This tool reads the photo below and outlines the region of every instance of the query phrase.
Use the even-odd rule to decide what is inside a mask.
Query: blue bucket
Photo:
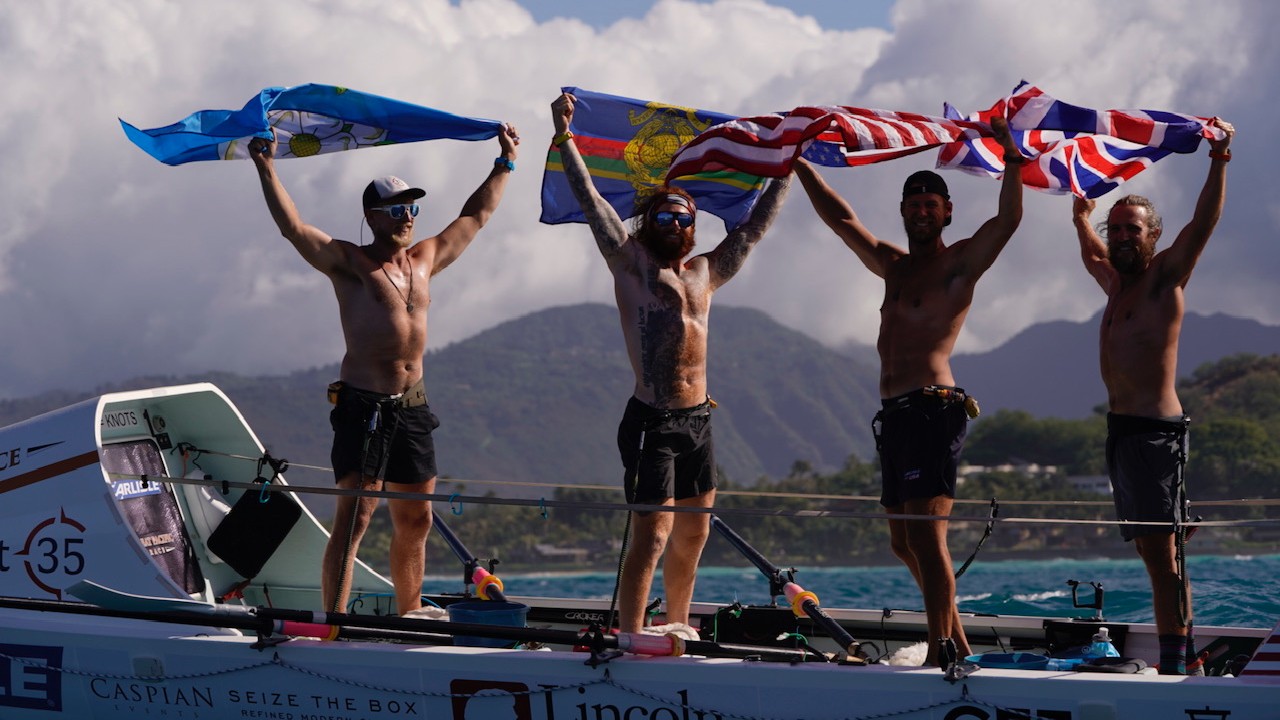
[[[449,604],[447,610],[450,621],[459,623],[478,624],[509,627],[526,627],[526,617],[529,607],[525,604],[502,601],[466,601]],[[454,635],[454,644],[460,646],[487,647],[504,647],[514,645],[515,641],[493,638]]]

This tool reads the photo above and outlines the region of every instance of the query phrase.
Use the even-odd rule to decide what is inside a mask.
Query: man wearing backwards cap
[[[819,216],[858,257],[867,268],[886,281],[877,346],[881,360],[880,388],[883,407],[874,424],[881,463],[883,488],[881,502],[888,514],[892,550],[911,572],[922,592],[930,635],[927,664],[943,664],[939,646],[949,638],[962,658],[970,651],[955,603],[955,582],[946,541],[947,521],[893,519],[898,515],[949,516],[954,501],[956,468],[970,413],[976,417],[977,405],[955,383],[948,360],[971,303],[976,283],[997,257],[1020,223],[1022,189],[1017,165],[1022,159],[1001,117],[991,123],[1011,170],[1004,175],[997,215],[983,224],[972,237],[945,246],[941,232],[951,221],[952,205],[945,182],[935,172],[923,171],[912,174],[904,184],[900,210],[908,242],[906,251],[874,236],[810,164],[802,160],[794,168]]]
[[[381,490],[385,481],[395,492],[433,493],[436,479],[435,455],[431,432],[439,423],[426,404],[422,363],[426,345],[430,278],[455,261],[497,209],[515,161],[519,139],[513,126],[506,125],[499,134],[501,153],[479,188],[469,197],[458,216],[438,234],[413,242],[414,224],[424,192],[391,175],[374,180],[363,191],[363,214],[374,239],[366,246],[339,240],[303,221],[273,167],[276,142],[256,138],[249,143],[268,208],[280,230],[307,262],[330,278],[337,298],[346,348],[338,382],[330,386],[331,424],[335,433],[331,460],[339,488]],[[390,560],[398,611],[401,615],[421,607],[421,588],[425,562],[425,542],[432,523],[431,505],[427,500],[389,499],[388,504],[393,526]],[[327,611],[345,611],[356,550],[377,505],[377,499],[340,496],[322,568],[323,602]]]
[[[553,102],[554,144],[560,148],[565,174],[611,272],[625,343],[635,376],[634,391],[618,430],[619,449],[625,469],[624,486],[628,503],[709,508],[714,504],[716,481],[706,371],[708,319],[712,294],[739,271],[752,247],[762,238],[782,204],[790,179],[769,182],[747,220],[707,253],[687,258],[694,245],[696,209],[691,197],[679,188],[663,186],[639,200],[633,232],[629,234],[621,218],[596,190],[568,129],[573,116],[575,98],[566,92]],[[663,570],[668,622],[687,625],[697,565],[709,532],[709,513],[639,512],[630,515],[631,530],[619,586],[619,628],[625,632],[639,632],[658,559],[665,553]]]

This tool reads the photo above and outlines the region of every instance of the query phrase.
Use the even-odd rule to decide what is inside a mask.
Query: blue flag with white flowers
[[[430,108],[336,86],[309,84],[288,88],[270,87],[262,90],[239,110],[201,110],[169,126],[142,130],[120,119],[125,134],[136,145],[159,161],[173,166],[195,161],[249,158],[248,143],[253,137],[271,138],[273,129],[278,143],[276,158],[291,158],[384,145],[440,139],[477,141],[496,137],[502,126],[500,121],[460,116]]]

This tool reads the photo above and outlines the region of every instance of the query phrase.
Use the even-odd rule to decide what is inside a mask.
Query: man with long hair
[[[790,180],[771,181],[758,200],[748,220],[733,230],[712,251],[689,258],[695,242],[696,205],[688,193],[676,187],[659,186],[638,203],[634,232],[629,233],[617,212],[598,194],[569,130],[576,98],[565,92],[552,103],[555,143],[561,151],[565,174],[612,275],[625,343],[635,378],[634,391],[618,430],[618,444],[625,470],[626,501],[637,504],[709,508],[715,503],[716,473],[711,433],[711,402],[707,388],[707,334],[711,296],[740,270],[753,246],[762,238],[781,206]],[[668,622],[687,625],[697,566],[710,529],[708,512],[634,512],[619,586],[619,626],[623,632],[639,632],[644,623],[643,615],[658,560],[664,556],[663,573]]]

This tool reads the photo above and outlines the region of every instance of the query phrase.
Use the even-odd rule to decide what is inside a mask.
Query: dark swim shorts
[[[906,501],[941,496],[954,497],[958,462],[967,432],[968,417],[964,402],[964,390],[931,385],[932,392],[922,389],[882,401],[882,411],[876,415],[881,427],[876,436],[882,471],[882,506],[890,508],[902,505]]]
[[[1162,419],[1109,413],[1106,458],[1118,520],[1144,522],[1166,522],[1169,526],[1120,526],[1122,537],[1127,541],[1141,536],[1172,533],[1180,502],[1182,472],[1186,458],[1188,417],[1179,417]]]
[[[331,426],[335,434],[330,458],[337,479],[356,472],[391,483],[416,484],[435,477],[437,472],[432,431],[440,425],[423,398],[421,403],[410,407],[390,396],[344,386],[337,392],[337,401],[330,415]]]
[[[679,500],[695,497],[716,488],[716,474],[711,427],[711,401],[694,407],[676,410],[659,410],[632,397],[629,401],[618,429],[618,445],[625,471],[624,486],[628,503],[658,504],[672,497]]]

